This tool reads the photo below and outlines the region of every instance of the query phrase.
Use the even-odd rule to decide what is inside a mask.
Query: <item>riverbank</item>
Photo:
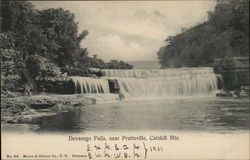
[[[92,97],[87,97],[84,95],[56,95],[52,94],[54,95],[39,95],[25,96],[21,96],[13,98],[1,98],[1,123],[4,124],[25,124],[30,122],[34,119],[40,117],[56,115],[58,113],[67,111],[76,107],[79,107],[96,103],[96,98]]]

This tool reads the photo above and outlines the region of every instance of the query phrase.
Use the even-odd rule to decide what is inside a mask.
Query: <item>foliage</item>
[[[1,64],[1,93],[5,93],[4,92],[9,90],[12,91],[16,90],[20,90],[19,86],[20,88],[19,82],[21,78],[21,69],[23,65],[22,60],[23,62],[20,52],[17,51],[13,49],[13,40],[6,34],[0,34],[0,40],[1,44],[0,48],[1,58],[0,56]]]
[[[27,67],[28,68],[30,73],[33,78],[37,77],[39,75],[59,76],[61,75],[61,72],[59,68],[53,63],[52,63],[47,59],[38,55],[33,55],[28,57],[27,56],[25,63]]]
[[[20,53],[12,49],[0,49],[1,55],[1,91],[5,91],[9,90],[12,91],[19,90],[20,84],[19,86],[19,82],[21,78],[20,70],[23,64],[21,63],[19,63],[21,58],[20,56],[19,58]]]
[[[78,67],[81,68],[86,68],[91,67],[91,68],[108,69],[132,69],[133,67],[134,66],[130,64],[123,61],[113,60],[111,60],[108,62],[107,63],[102,60],[103,59],[97,58],[97,55],[92,56],[94,57],[87,57],[89,56],[82,57],[82,61],[79,63]]]
[[[110,69],[132,69],[133,67],[133,65],[131,65],[123,61],[113,60],[111,60],[107,63],[107,67],[105,68]]]
[[[81,68],[87,68],[91,67],[94,68],[98,68],[102,69],[106,67],[106,64],[103,60],[96,57],[83,56],[81,62],[80,62],[78,67]]]
[[[10,39],[13,44],[13,48],[21,54],[24,60],[28,57],[34,55],[38,55],[47,58],[58,66],[62,68],[80,68],[84,69],[88,67],[103,68],[107,68],[107,64],[96,56],[92,57],[88,57],[88,52],[86,48],[81,48],[80,42],[88,35],[88,31],[84,30],[78,34],[78,24],[75,20],[74,14],[67,10],[60,8],[52,8],[40,10],[35,10],[31,2],[15,0],[11,1],[1,1],[1,19],[2,28],[1,33],[4,33]],[[118,68],[131,67],[131,66],[120,63],[112,66]],[[10,47],[5,45],[5,49],[6,48]],[[0,47],[3,48],[2,44]]]
[[[51,8],[51,9],[42,10],[38,12],[40,16],[41,28],[46,36],[47,41],[44,43],[45,49],[43,50],[43,54],[44,56],[53,60],[60,66],[65,66],[67,65],[72,66],[77,59],[74,58],[78,53],[84,51],[80,49],[80,42],[86,37],[88,33],[87,31],[83,31],[82,33],[78,35],[78,28],[77,24],[74,19],[75,19],[75,15],[67,10],[66,11],[61,8],[57,9],[55,9]]]
[[[218,0],[214,12],[208,12],[208,21],[193,27],[175,36],[171,36],[166,39],[167,44],[160,49],[157,54],[161,64],[162,68],[173,67],[194,67],[202,65],[209,65],[214,59],[219,58],[223,58],[237,56],[249,56],[249,4],[247,0]]]
[[[14,46],[16,50],[17,50],[22,54],[24,59],[29,54],[34,54],[34,51],[38,51],[42,46],[42,42],[43,36],[42,32],[37,24],[39,23],[39,16],[35,10],[33,8],[32,4],[24,1],[20,1],[14,0],[12,1],[2,1],[1,4],[1,18],[2,30],[1,32],[6,34],[13,39]]]

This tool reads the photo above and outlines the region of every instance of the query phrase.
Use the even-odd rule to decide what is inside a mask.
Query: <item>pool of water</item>
[[[205,98],[201,98],[172,99],[158,100],[119,101],[110,103],[103,103],[92,105],[78,107],[66,112],[62,112],[50,117],[44,117],[37,119],[34,123],[40,126],[36,132],[75,132],[98,131],[133,131],[131,130],[142,131],[154,130],[161,131],[181,131],[204,132],[212,132],[221,133],[239,131],[247,131],[249,128],[249,99],[213,98],[209,97]]]

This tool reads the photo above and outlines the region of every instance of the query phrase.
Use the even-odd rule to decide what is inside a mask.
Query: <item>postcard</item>
[[[105,159],[141,159],[249,159],[249,126],[250,118],[249,109],[249,0],[227,1],[68,1],[24,1],[14,0],[1,2],[1,87],[1,160],[72,160]]]

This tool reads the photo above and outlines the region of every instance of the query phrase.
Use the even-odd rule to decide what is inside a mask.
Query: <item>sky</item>
[[[106,61],[113,59],[117,59],[127,61],[144,61],[157,60],[157,52],[160,47],[164,45],[164,41],[168,36],[172,36],[181,33],[181,28],[188,28],[201,23],[207,20],[207,12],[214,9],[216,2],[207,0],[205,1],[192,1],[187,1],[110,1],[38,1],[32,2],[36,9],[61,8],[68,10],[75,14],[76,21],[79,23],[79,32],[83,30],[88,30],[89,32],[88,36],[82,41],[81,46],[88,49],[89,55],[96,55]]]

